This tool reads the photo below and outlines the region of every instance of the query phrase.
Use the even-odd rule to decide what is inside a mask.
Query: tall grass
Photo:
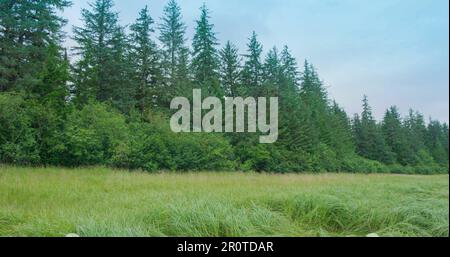
[[[0,166],[0,236],[63,236],[69,233],[76,233],[82,236],[364,236],[370,233],[377,233],[381,236],[449,236],[449,177],[445,175],[434,176],[402,175],[324,174],[297,174],[279,175],[248,173],[165,173],[153,174],[112,170],[105,168],[73,169],[49,168],[21,168]]]

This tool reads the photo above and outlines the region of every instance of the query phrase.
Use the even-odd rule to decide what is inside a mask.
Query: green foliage
[[[13,93],[2,93],[0,97],[0,162],[24,165],[53,164],[61,164],[58,154],[58,151],[64,148],[64,144],[62,135],[63,117],[54,111],[53,106],[49,106],[43,105],[34,100],[26,100],[22,95]],[[66,108],[62,105],[62,109]]]
[[[226,45],[220,52],[220,76],[221,82],[225,95],[234,97],[239,95],[240,88],[239,85],[241,78],[241,69],[240,64],[241,60],[239,56],[237,47],[229,41],[227,41]]]
[[[209,11],[204,3],[200,9],[201,13],[200,17],[196,22],[196,28],[192,43],[193,52],[192,53],[192,66],[195,83],[199,86],[209,95],[224,95],[221,92],[218,81],[219,77],[218,72],[219,63],[218,52],[216,48],[218,44],[216,36],[213,30],[213,24],[210,23],[209,18],[210,20]]]
[[[246,93],[250,95],[256,96],[258,95],[259,87],[262,83],[263,66],[261,62],[261,55],[263,50],[262,46],[257,39],[257,35],[254,30],[247,46],[248,47],[247,54],[243,56],[245,56],[245,64],[243,70],[243,85],[248,89]]]
[[[394,173],[398,173],[399,172],[394,172],[391,170],[385,165],[377,161],[366,159],[356,155],[349,155],[342,160],[342,168],[341,166],[342,171],[346,171],[358,173],[386,173],[390,172]]]
[[[71,1],[61,0],[25,1],[7,0],[1,0],[0,6],[0,92],[9,91],[13,90],[18,91],[22,90],[31,93],[36,93],[36,87],[42,86],[42,78],[40,75],[45,72],[47,66],[43,65],[48,59],[49,49],[58,46],[63,38],[62,29],[66,22],[62,17],[58,16],[59,11],[71,5]]]
[[[406,134],[402,125],[402,121],[397,107],[394,106],[387,110],[385,115],[381,126],[384,137],[387,144],[392,150],[396,157],[396,162],[397,162],[403,165],[414,164],[414,154],[412,150],[409,146],[407,141]]]
[[[74,39],[78,45],[74,48],[80,59],[76,64],[74,68],[74,80],[75,84],[74,91],[76,96],[75,101],[81,105],[93,100],[103,101],[108,101],[124,112],[129,112],[135,105],[136,88],[129,81],[132,66],[129,60],[127,51],[129,47],[124,30],[118,23],[118,14],[113,11],[113,0],[97,0],[90,5],[90,10],[86,9],[82,9],[82,19],[84,23],[82,27],[73,27]]]
[[[149,13],[148,6],[141,10],[137,19],[130,27],[132,32],[130,38],[131,46],[132,46],[130,54],[131,63],[134,71],[133,73],[134,85],[136,94],[134,97],[137,104],[137,108],[143,113],[152,103],[152,96],[158,92],[158,85],[161,85],[162,79],[162,75],[159,52],[156,44],[151,38],[154,31],[153,27],[153,20]]]
[[[426,144],[428,148],[436,163],[443,165],[448,165],[448,160],[449,154],[448,149],[449,139],[448,135],[449,135],[448,127],[446,124],[442,124],[438,121],[431,120],[428,125],[426,139]]]
[[[169,0],[156,30],[149,9],[143,8],[129,30],[119,24],[119,15],[114,10],[113,0],[94,0],[82,12],[82,26],[72,28],[76,45],[72,50],[76,57],[71,64],[68,53],[60,46],[64,36],[61,30],[66,21],[57,13],[70,5],[70,1],[19,1],[3,0],[0,6],[0,162],[17,164],[82,166],[87,165],[104,165],[149,171],[160,170],[232,170],[282,172],[382,172],[431,174],[448,172],[449,136],[448,125],[432,120],[426,125],[422,114],[412,111],[403,119],[397,107],[390,107],[380,123],[374,119],[366,96],[363,100],[363,111],[351,120],[342,107],[329,98],[326,87],[314,66],[306,61],[302,73],[298,67],[297,62],[286,45],[280,51],[273,46],[263,58],[263,46],[258,40],[256,32],[252,33],[242,60],[238,48],[228,41],[220,52],[217,48],[219,44],[206,4],[202,6],[192,42],[192,53],[187,46],[186,29],[179,6],[175,0]],[[203,88],[203,96],[279,97],[279,137],[276,143],[268,145],[258,144],[258,133],[211,134],[174,133],[169,129],[170,101],[177,96],[192,98],[192,88]],[[157,33],[159,42],[153,40]]]
[[[129,123],[129,131],[127,140],[116,151],[113,158],[113,165],[125,168],[134,169],[141,169],[149,171],[162,170],[233,170],[235,166],[232,147],[225,138],[220,135],[212,134],[176,134],[172,132],[168,126],[168,121],[164,116],[156,115],[152,115],[148,123],[141,122],[139,117],[135,117],[135,119]]]
[[[281,66],[281,70],[285,78],[289,81],[291,81],[296,90],[299,85],[299,79],[300,73],[298,70],[297,62],[295,58],[291,55],[289,48],[285,45],[282,50],[280,60]]]
[[[85,105],[81,110],[75,110],[67,117],[65,132],[66,144],[64,164],[72,166],[95,165],[105,165],[109,163],[117,147],[124,143],[127,137],[127,125],[123,116],[104,104],[95,103]]]
[[[372,111],[370,107],[368,101],[367,96],[364,96],[363,101],[363,111],[361,114],[361,118],[356,114],[353,123],[353,131],[357,149],[357,153],[364,157],[372,160],[376,160],[388,164],[393,164],[395,161],[395,154],[393,153],[391,148],[387,145],[380,126],[376,122],[372,115]]]
[[[159,39],[162,45],[163,67],[164,76],[166,79],[169,86],[169,91],[173,94],[183,92],[182,88],[187,81],[189,73],[188,70],[188,54],[189,50],[186,46],[186,40],[185,36],[186,30],[186,26],[182,20],[181,9],[175,0],[169,0],[168,4],[164,8],[164,12],[161,23],[159,27],[160,34]]]
[[[324,144],[319,144],[318,153],[318,164],[318,168],[320,171],[324,171],[335,172],[339,171],[340,169],[339,161],[338,161],[336,153],[326,145]]]
[[[65,51],[64,56],[61,55],[59,47],[56,45],[50,45],[47,50],[47,56],[43,64],[43,68],[38,77],[40,81],[32,90],[32,95],[40,101],[47,105],[58,112],[62,110],[61,106],[65,106],[67,98],[69,95],[69,88],[67,83],[70,79],[70,75],[69,68],[70,64]]]
[[[33,121],[31,116],[29,107],[22,97],[14,94],[0,94],[0,161],[4,163],[23,164],[34,164],[40,162],[39,152],[37,146],[37,132],[32,126]]]

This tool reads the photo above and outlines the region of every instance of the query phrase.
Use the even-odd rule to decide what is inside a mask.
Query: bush
[[[129,127],[128,139],[126,143],[117,148],[113,158],[113,164],[117,166],[133,169],[141,169],[149,171],[165,169],[172,170],[226,170],[234,169],[235,165],[232,147],[224,137],[220,134],[176,133],[172,132],[168,126],[169,123],[166,118],[160,115],[153,115],[148,123],[143,122],[138,119],[130,122]]]
[[[37,139],[38,135],[36,129],[33,128],[33,119],[29,105],[20,95],[4,93],[5,94],[0,94],[0,162],[16,164],[22,165],[37,164],[41,161],[39,154]]]
[[[105,104],[96,103],[92,103],[85,106],[80,110],[74,110],[68,117],[66,122],[65,137],[65,157],[63,161],[65,165],[75,166],[90,165],[103,165],[110,164],[111,158],[117,150],[116,149],[122,146],[127,138],[128,131],[124,116],[120,114]]]
[[[297,172],[314,171],[314,168],[313,168],[315,161],[312,155],[303,151],[289,151],[281,147],[269,147],[271,153],[271,157],[267,171],[283,172],[281,173],[290,172]]]
[[[251,170],[258,171],[270,171],[268,170],[276,171],[276,169],[271,169],[274,165],[270,163],[275,160],[271,158],[271,154],[265,145],[259,144],[255,144],[253,145],[247,145],[243,146],[241,145],[236,147],[237,154],[236,155],[240,157],[240,162],[242,163],[240,167],[245,171]]]
[[[434,165],[420,165],[413,167],[411,167],[412,171],[412,173],[419,174],[427,174],[425,175],[432,174],[448,174],[449,171],[448,166],[443,166],[436,164],[432,164]]]
[[[130,169],[140,169],[148,171],[163,170],[229,170],[283,172],[349,172],[370,173],[429,174],[448,173],[448,163],[438,165],[428,151],[422,149],[414,156],[417,164],[413,166],[403,166],[399,164],[387,165],[377,161],[366,159],[355,154],[349,154],[342,157],[326,144],[319,143],[314,155],[300,149],[290,149],[284,144],[259,144],[257,133],[244,133],[228,135],[213,133],[175,133],[170,130],[168,116],[164,114],[152,113],[144,119],[142,115],[132,111],[127,117],[108,105],[99,103],[89,103],[79,110],[69,103],[56,110],[32,99],[26,99],[20,94],[0,93],[0,162],[23,165],[58,165],[69,166],[106,165]]]
[[[319,163],[318,166],[320,171],[336,172],[340,170],[340,165],[335,152],[326,145],[321,143],[320,145],[319,143],[318,155],[318,159]]]
[[[62,154],[65,148],[64,141],[65,136],[64,133],[64,126],[66,121],[64,117],[57,113],[54,109],[47,106],[41,105],[33,101],[28,101],[27,105],[30,111],[29,112],[32,122],[31,126],[35,130],[36,134],[37,151],[39,152],[40,160],[40,164],[61,165],[63,156]],[[61,112],[65,112],[66,106],[60,106]]]
[[[389,172],[389,170],[386,165],[383,164],[377,161],[366,159],[362,157],[355,155],[349,155],[344,158],[343,159],[341,163],[341,170],[344,171],[362,173],[385,173]]]
[[[422,149],[418,151],[415,157],[416,161],[416,162],[418,165],[419,166],[432,166],[436,164],[433,158],[429,152],[423,149]]]

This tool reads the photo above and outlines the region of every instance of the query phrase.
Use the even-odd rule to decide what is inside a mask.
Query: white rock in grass
[[[66,237],[81,237],[77,234],[73,233],[70,233],[65,236]]]
[[[365,236],[367,237],[378,237],[380,236],[376,233],[371,233],[367,235]]]

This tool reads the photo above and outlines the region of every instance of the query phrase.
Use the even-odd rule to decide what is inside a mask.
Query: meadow
[[[98,167],[73,169],[55,168],[23,168],[0,165],[0,236],[64,236],[70,233],[91,237],[102,236],[364,236],[374,232],[381,236],[449,236],[449,175],[405,175],[332,173],[310,174],[276,174],[225,172],[173,173],[167,172],[155,173],[133,172]]]

